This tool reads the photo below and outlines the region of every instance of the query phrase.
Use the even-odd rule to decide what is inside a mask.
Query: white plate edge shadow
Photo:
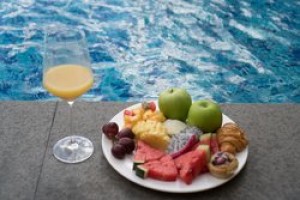
[[[178,179],[174,182],[165,182],[152,179],[148,178],[144,179],[137,177],[132,169],[133,164],[131,155],[126,155],[125,158],[120,160],[113,157],[111,153],[112,141],[103,135],[102,136],[102,149],[104,156],[107,160],[110,165],[121,175],[127,179],[141,186],[151,189],[164,192],[175,193],[187,193],[198,192],[208,190],[220,186],[234,178],[241,171],[245,165],[247,160],[248,154],[248,146],[241,152],[236,155],[239,162],[238,168],[235,172],[234,175],[227,179],[219,179],[214,177],[208,173],[199,176],[189,185],[185,184],[185,183]],[[132,109],[137,107],[141,105],[141,103],[137,103],[122,110],[113,117],[110,121],[115,122],[121,127],[124,125],[123,120],[123,114],[124,110],[128,109]],[[222,124],[229,122],[235,122],[223,113],[223,120]]]

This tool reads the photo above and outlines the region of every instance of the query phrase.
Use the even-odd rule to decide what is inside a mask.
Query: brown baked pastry
[[[236,152],[239,152],[246,148],[247,144],[248,146],[248,141],[243,130],[234,123],[230,122],[225,124],[220,128],[217,131],[217,137],[219,146],[221,151],[228,152],[234,154],[236,154]]]
[[[208,165],[209,170],[212,175],[219,178],[227,178],[233,175],[235,171],[238,167],[238,161],[234,155],[230,153],[226,152],[221,152],[221,151],[216,153],[212,156],[211,160]]]

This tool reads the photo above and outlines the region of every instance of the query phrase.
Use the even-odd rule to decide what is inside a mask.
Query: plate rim
[[[101,145],[103,154],[110,166],[122,176],[128,180],[134,183],[143,187],[162,192],[173,193],[191,193],[200,192],[212,189],[220,186],[228,182],[238,175],[242,170],[247,163],[248,155],[248,146],[241,152],[237,153],[237,157],[239,161],[239,167],[232,176],[226,179],[218,179],[219,183],[218,183],[211,187],[203,188],[197,188],[192,187],[187,189],[180,188],[176,189],[168,189],[167,186],[168,184],[172,184],[176,185],[176,183],[182,184],[187,185],[177,178],[176,182],[167,182],[151,179],[142,179],[134,175],[135,178],[132,177],[132,173],[128,172],[127,174],[122,171],[122,167],[119,166],[115,163],[120,163],[124,162],[123,165],[124,167],[126,161],[113,158],[111,154],[110,150],[104,149],[108,144],[109,142],[112,146],[112,141],[111,141],[103,135],[101,130],[102,140]],[[136,108],[141,105],[141,103],[137,103],[123,109],[113,116],[108,122],[116,122],[120,127],[124,124],[119,122],[118,118],[123,115],[124,110],[132,109]],[[223,113],[222,114],[222,119],[223,117],[222,126],[227,122],[234,122],[233,120]],[[200,176],[206,176],[213,177],[214,180],[216,178],[209,174],[204,174]],[[150,182],[159,183],[159,185],[154,184],[147,184]],[[128,161],[128,157],[133,157],[126,155],[126,158]],[[161,187],[160,185],[167,185],[165,187]],[[158,105],[157,101],[153,101]],[[241,160],[244,161],[241,164]],[[192,185],[196,183],[192,183]],[[224,121],[225,118],[225,123]]]

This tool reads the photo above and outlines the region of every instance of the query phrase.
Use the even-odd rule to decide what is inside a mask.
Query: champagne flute
[[[44,88],[54,95],[62,99],[68,103],[70,107],[70,129],[72,134],[72,106],[75,100],[89,90],[92,86],[94,80],[90,64],[90,60],[84,33],[83,31],[72,28],[52,27],[46,31],[44,42],[45,42],[43,63],[44,67],[43,72],[43,84]],[[79,163],[89,158],[92,154],[94,150],[93,144],[89,139],[77,135],[71,135],[60,140],[53,146],[53,155],[59,160],[65,163]]]

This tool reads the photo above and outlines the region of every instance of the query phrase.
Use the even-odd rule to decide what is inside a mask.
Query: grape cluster
[[[117,123],[113,122],[109,122],[105,124],[102,127],[102,131],[108,138],[112,140],[116,138],[114,137],[118,134],[119,130],[119,127]]]
[[[119,131],[119,127],[117,123],[113,122],[109,122],[105,124],[104,124],[102,128],[103,133],[110,139],[113,140],[113,145],[111,151],[112,155],[116,158],[120,159],[124,158],[126,154],[130,154],[135,148],[134,135],[131,129],[129,128],[124,128]]]

